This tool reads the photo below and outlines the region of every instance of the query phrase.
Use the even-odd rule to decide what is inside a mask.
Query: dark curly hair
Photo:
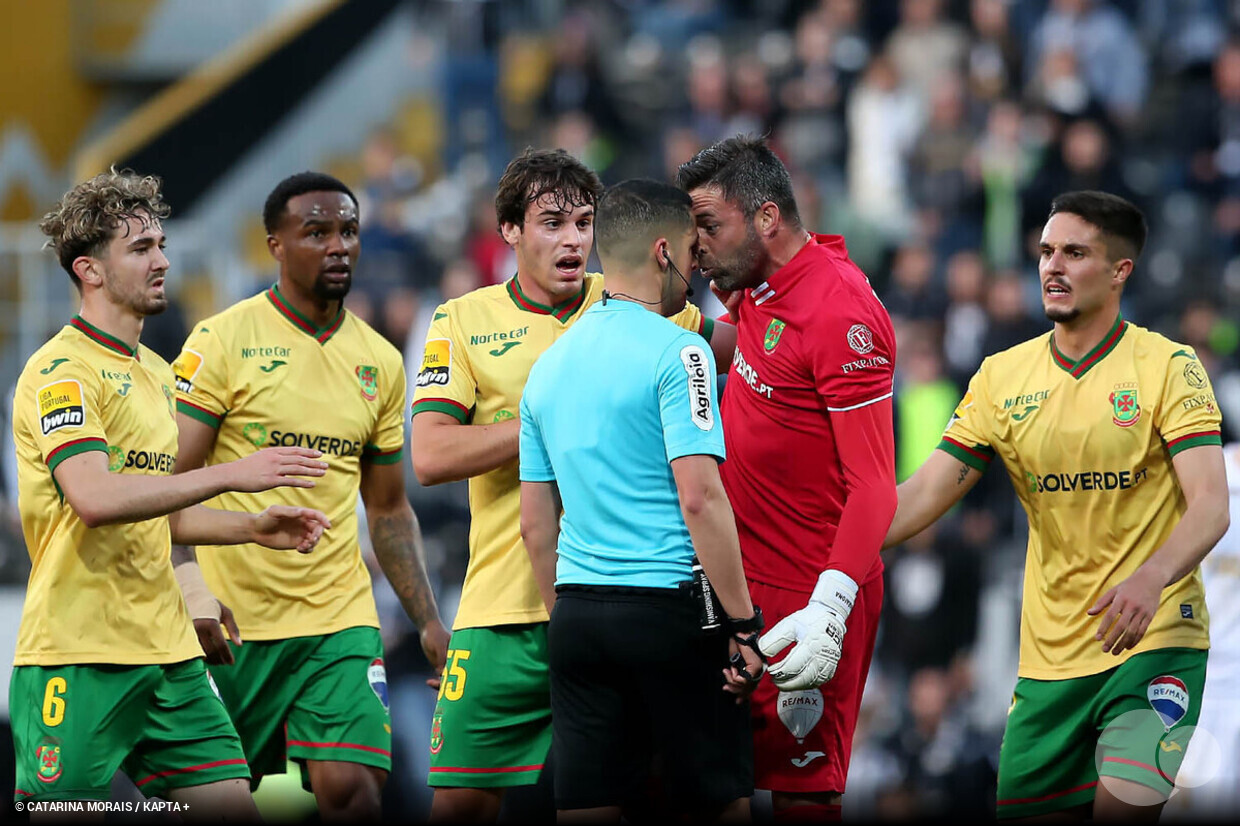
[[[596,206],[604,189],[598,175],[563,149],[545,150],[527,149],[509,163],[499,182],[495,202],[498,229],[508,222],[522,228],[528,206],[546,195],[551,196],[559,209],[568,212],[582,206]]]

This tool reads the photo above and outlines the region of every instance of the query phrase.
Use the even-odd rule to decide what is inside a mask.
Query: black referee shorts
[[[753,760],[748,705],[735,703],[735,696],[724,692],[722,670],[728,663],[727,638],[722,633],[701,631],[696,602],[687,589],[617,588],[561,585],[548,629],[556,805],[560,810],[624,805],[643,796],[653,761],[657,758],[664,799],[672,809],[690,812],[714,808],[753,794]]]

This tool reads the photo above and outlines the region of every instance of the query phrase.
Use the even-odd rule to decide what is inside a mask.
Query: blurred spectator
[[[981,363],[983,342],[990,322],[985,307],[987,284],[987,272],[982,258],[975,250],[962,250],[947,260],[945,280],[948,304],[944,322],[943,349],[948,374],[958,388],[963,388]]]
[[[894,322],[898,324],[903,321],[920,321],[941,322],[946,309],[943,291],[933,283],[935,264],[934,252],[926,245],[921,243],[911,243],[896,249],[891,268],[891,279],[882,299]]]
[[[438,277],[437,266],[426,252],[421,242],[404,224],[406,202],[417,192],[424,175],[417,161],[400,151],[398,135],[387,127],[375,131],[366,139],[361,156],[363,183],[358,194],[361,225],[359,236],[363,252],[357,265],[358,274],[354,287],[380,298],[392,290],[403,288],[422,288],[434,284]]]
[[[967,73],[971,93],[980,100],[995,101],[1013,94],[1019,90],[1021,57],[1019,44],[1009,24],[1008,0],[971,0],[970,15],[974,36],[969,52]]]
[[[1017,265],[1022,248],[1021,191],[1035,169],[1035,153],[1024,133],[1021,108],[1012,101],[997,101],[990,109],[985,132],[976,145],[976,160],[984,191],[984,211],[982,219],[983,245],[988,262],[994,267],[1011,267]]]
[[[1026,233],[1040,230],[1053,198],[1060,193],[1077,190],[1101,190],[1124,197],[1139,204],[1141,200],[1124,181],[1118,163],[1111,152],[1111,139],[1098,120],[1084,119],[1071,123],[1064,130],[1059,147],[1059,152],[1050,156],[1036,174],[1024,192],[1023,223]]]
[[[1020,275],[1012,271],[1001,271],[990,283],[987,295],[987,309],[990,321],[982,345],[983,357],[1002,351],[1049,330],[1051,322],[1037,320],[1031,315],[1026,299],[1025,285]],[[1042,317],[1040,305],[1037,316]]]
[[[961,26],[944,18],[942,0],[900,0],[900,23],[887,40],[886,48],[899,74],[919,96],[924,104],[929,101],[937,83],[945,74],[954,74],[963,72],[968,45],[967,33]]]
[[[903,86],[898,71],[890,58],[880,55],[873,59],[851,97],[848,109],[849,152],[848,167],[850,201],[858,216],[890,240],[897,241],[908,235],[914,225],[907,185],[907,159],[923,123],[923,113],[916,94]]]
[[[921,213],[919,224],[925,234],[939,238],[939,249],[951,252],[966,246],[975,246],[982,240],[978,231],[983,203],[979,170],[973,150],[975,139],[974,131],[967,119],[965,89],[961,77],[953,72],[940,75],[931,88],[929,121],[912,149],[909,166],[912,200]]]
[[[465,242],[465,255],[478,273],[478,287],[502,283],[515,271],[515,260],[510,249],[499,233],[493,197],[490,192],[482,191],[475,197],[470,214],[470,226]]]
[[[1142,45],[1127,18],[1106,0],[1051,0],[1050,6],[1030,36],[1027,67],[1041,67],[1048,54],[1063,49],[1075,56],[1083,80],[1090,94],[1097,97],[1110,116],[1120,123],[1129,124],[1134,122],[1145,99],[1148,86],[1148,62]]]
[[[620,108],[603,73],[599,57],[600,51],[595,34],[596,21],[586,11],[579,9],[564,16],[552,37],[553,62],[540,105],[541,115],[548,120],[568,114],[583,113],[598,131],[600,140],[610,143],[623,142],[627,137],[628,130],[620,115]]]
[[[789,163],[829,182],[832,191],[843,192],[842,166],[845,158],[846,140],[843,119],[845,93],[857,69],[850,72],[841,68],[836,57],[842,41],[839,32],[832,28],[829,15],[824,12],[812,12],[801,17],[794,32],[795,60],[792,73],[783,83],[778,97],[786,113],[779,130],[779,142],[787,152]]]

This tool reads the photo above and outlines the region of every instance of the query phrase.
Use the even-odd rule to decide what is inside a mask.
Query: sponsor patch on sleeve
[[[41,432],[45,436],[64,428],[84,426],[85,415],[81,385],[77,380],[66,379],[46,385],[38,390],[37,399]]]
[[[173,369],[175,376],[176,389],[180,392],[187,393],[193,390],[193,381],[200,369],[204,360],[201,354],[195,351],[187,349],[182,352],[173,365]]]
[[[714,424],[713,401],[711,394],[709,371],[709,362],[703,349],[696,345],[687,345],[680,350],[680,358],[687,374],[691,418],[695,426],[702,431],[710,431]]]
[[[427,341],[421,368],[418,374],[416,382],[418,387],[437,386],[445,386],[450,382],[451,359],[451,341],[447,339],[432,339]]]

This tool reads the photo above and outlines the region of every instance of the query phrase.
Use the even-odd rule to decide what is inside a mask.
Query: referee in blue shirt
[[[717,472],[725,447],[717,408],[714,359],[703,339],[666,319],[684,308],[697,237],[686,193],[652,180],[630,180],[609,189],[598,203],[594,237],[606,279],[603,298],[538,359],[529,376],[520,407],[521,530],[543,597],[552,613],[548,635],[557,808],[581,819],[616,821],[658,753],[669,800],[684,814],[697,818],[747,816],[753,781],[748,711],[741,702],[764,669],[754,643],[762,622],[747,593],[733,514]],[[718,623],[710,621],[692,572],[695,551],[724,612]]]

